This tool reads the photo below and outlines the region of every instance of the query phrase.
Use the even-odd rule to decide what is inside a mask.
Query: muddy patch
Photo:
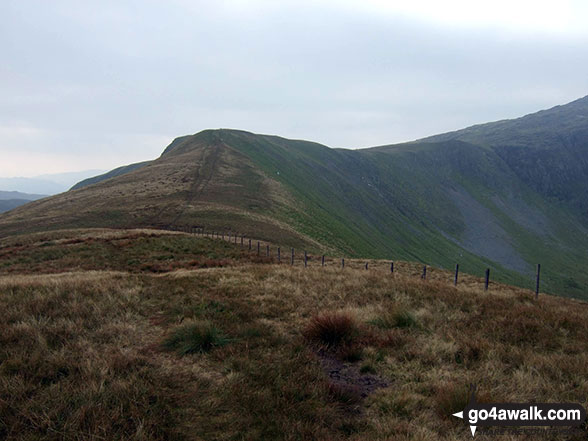
[[[376,374],[361,373],[360,368],[357,363],[341,361],[333,354],[323,349],[321,349],[315,352],[319,360],[324,371],[328,376],[330,383],[351,394],[357,395],[358,398],[363,399],[367,397],[378,389],[388,387],[391,382]]]

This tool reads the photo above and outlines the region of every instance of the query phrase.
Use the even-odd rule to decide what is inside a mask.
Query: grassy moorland
[[[273,263],[242,251],[239,246],[175,233],[93,230],[24,236],[0,242],[0,439],[15,440],[432,440],[470,439],[469,429],[450,414],[464,408],[469,383],[478,384],[479,399],[491,401],[568,401],[585,403],[588,392],[586,369],[588,362],[588,303],[543,295],[536,301],[529,291],[493,283],[486,293],[480,279],[465,275],[456,289],[449,273],[432,268],[426,281],[419,279],[420,265],[397,261],[393,276],[386,261],[372,261],[366,271],[361,261],[348,261],[344,270],[331,259],[324,268],[314,259],[308,267]],[[544,439],[587,439],[586,425],[580,433],[559,438],[547,432]],[[161,265],[166,252],[182,263],[153,269],[148,265]],[[190,265],[190,261],[209,261],[207,265]],[[491,439],[481,429],[476,438]],[[498,439],[538,439],[534,436]]]
[[[4,272],[25,274],[54,273],[78,270],[117,270],[131,272],[143,272],[162,273],[182,268],[198,268],[232,266],[240,262],[271,263],[272,259],[265,258],[265,251],[259,255],[248,252],[247,247],[236,246],[225,237],[225,241],[209,239],[195,240],[194,236],[182,233],[157,230],[115,230],[93,229],[81,233],[75,230],[65,230],[14,237],[3,241],[0,247],[0,274]]]

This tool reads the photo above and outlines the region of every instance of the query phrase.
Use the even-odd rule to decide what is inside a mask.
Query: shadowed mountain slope
[[[544,197],[564,203],[581,215],[584,225],[588,225],[588,194],[586,190],[588,181],[588,97],[584,97],[569,104],[538,112],[521,118],[474,126],[466,129],[429,138],[423,141],[437,141],[460,140],[490,147],[524,182]]]

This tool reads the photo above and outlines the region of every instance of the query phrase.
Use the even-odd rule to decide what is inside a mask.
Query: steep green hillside
[[[494,150],[460,141],[430,142],[353,151],[327,148],[313,143],[225,130],[216,132],[223,141],[245,153],[268,174],[280,182],[307,207],[304,218],[298,219],[297,228],[311,236],[353,255],[410,259],[448,268],[459,262],[468,272],[481,273],[489,264],[501,278],[516,283],[529,284],[537,262],[543,263],[545,280],[549,289],[578,296],[585,295],[586,280],[580,268],[587,262],[578,245],[585,243],[585,230],[570,208],[553,203],[535,191]]]

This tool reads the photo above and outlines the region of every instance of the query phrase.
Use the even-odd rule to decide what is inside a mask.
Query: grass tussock
[[[224,346],[230,342],[230,339],[225,336],[219,329],[210,323],[205,322],[199,323],[191,323],[185,324],[173,330],[171,334],[164,342],[164,347],[169,350],[173,350],[182,355],[198,353],[205,353],[217,348]]]
[[[414,314],[409,310],[400,308],[383,314],[369,321],[369,323],[381,329],[406,328],[419,328],[420,326],[417,319]]]
[[[437,386],[435,392],[436,409],[440,417],[444,417],[460,411],[464,409],[468,403],[470,394],[469,388],[464,385],[457,385],[453,383],[444,383]]]
[[[359,334],[359,327],[355,318],[348,313],[338,312],[324,312],[312,318],[306,327],[303,333],[306,339],[310,342],[327,346],[328,347],[333,347],[345,344],[350,344]]]

